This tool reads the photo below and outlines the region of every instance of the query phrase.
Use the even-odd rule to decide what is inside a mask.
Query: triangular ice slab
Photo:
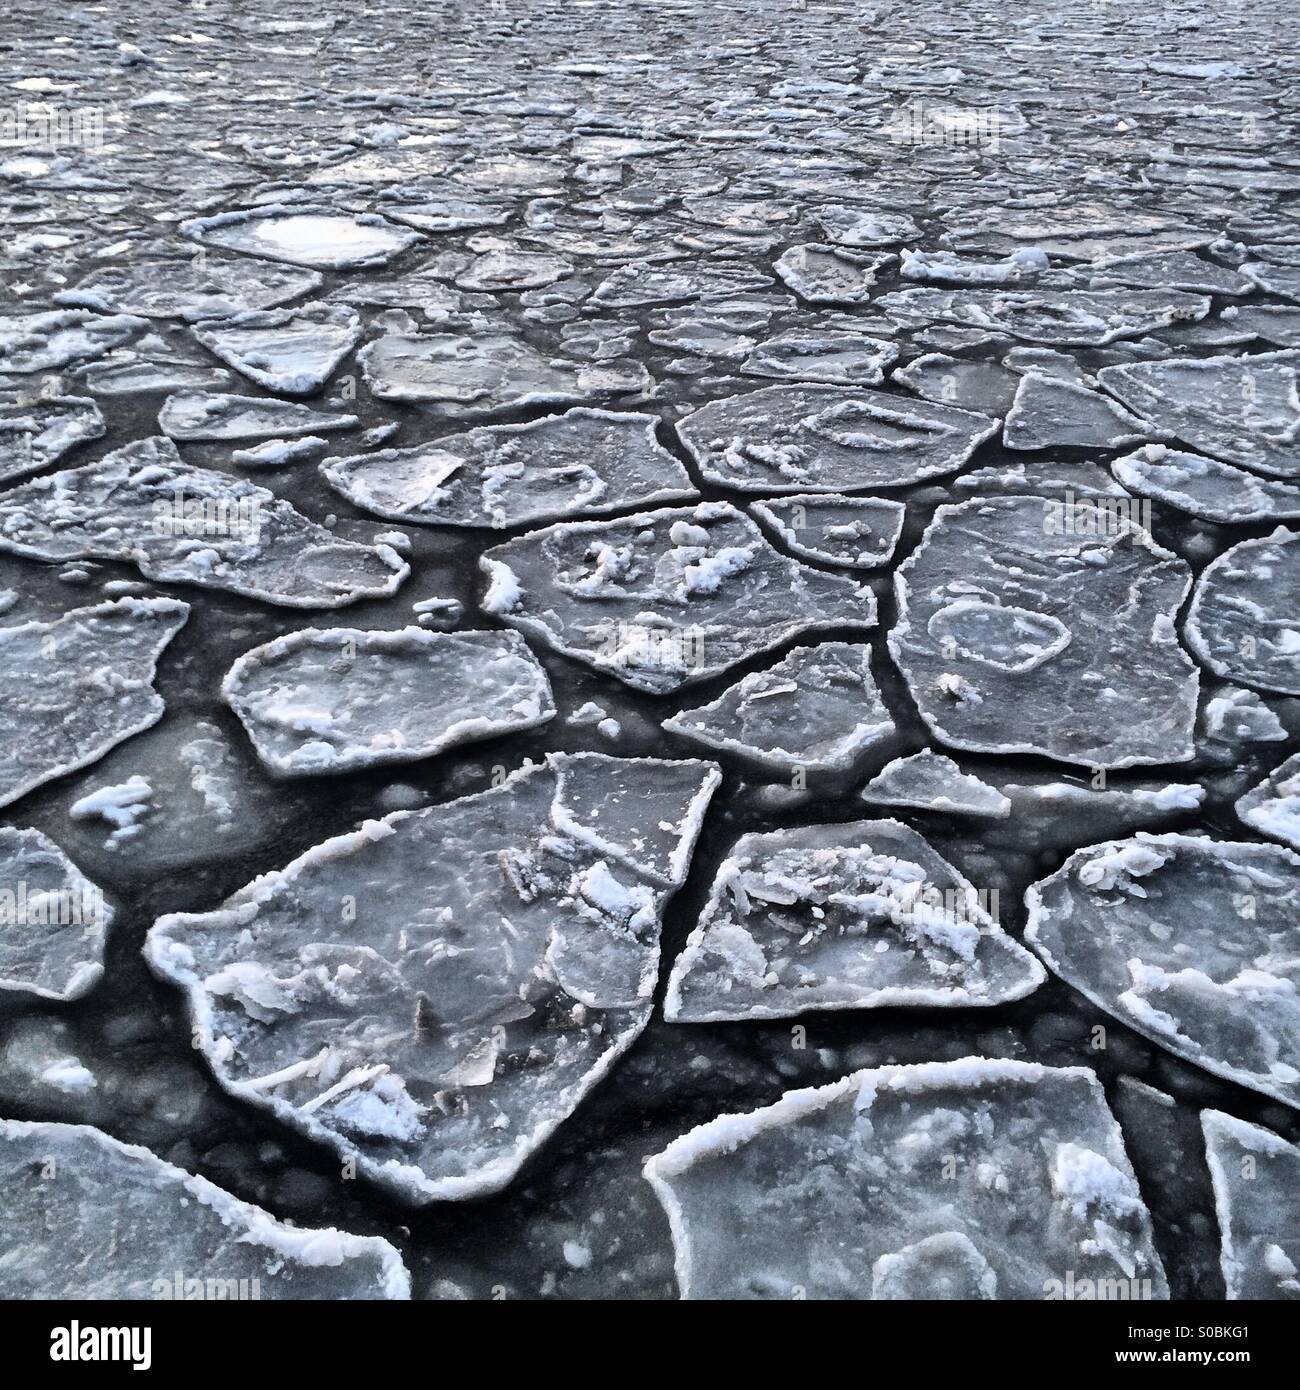
[[[932,750],[924,750],[916,754],[892,761],[860,792],[863,800],[873,803],[985,818],[1003,819],[1010,815],[1011,803],[1007,797],[975,776],[964,773],[953,760]]]

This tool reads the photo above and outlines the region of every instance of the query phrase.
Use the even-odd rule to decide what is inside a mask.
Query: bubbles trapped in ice
[[[889,634],[889,646],[927,725],[942,743],[972,751],[1033,753],[1088,766],[1119,767],[1190,760],[1198,683],[1197,670],[1178,643],[1174,620],[1192,581],[1187,563],[1157,545],[1129,513],[1039,497],[1018,497],[940,506],[921,544],[895,574],[900,619]]]
[[[434,525],[506,527],[686,499],[697,496],[683,465],[656,441],[657,416],[578,408],[526,424],[482,427],[413,446],[327,460],[320,469],[326,483],[357,505],[388,519]]]
[[[134,563],[147,578],[228,590],[286,606],[327,608],[394,593],[409,573],[409,566],[387,545],[350,542],[303,517],[287,502],[246,480],[184,463],[169,439],[153,438],[129,445],[94,463],[39,478],[0,496],[0,550],[48,561],[95,558]]]
[[[425,758],[463,743],[535,727],[554,717],[554,706],[546,673],[520,637],[512,632],[437,633],[410,626],[398,631],[364,631],[348,628],[300,630],[256,648],[239,658],[222,682],[222,694],[243,723],[264,765],[276,775],[314,775]]]
[[[972,1057],[957,1061],[859,1071],[826,1087],[790,1092],[772,1106],[743,1115],[725,1115],[683,1136],[647,1163],[645,1172],[672,1223],[678,1284],[683,1298],[780,1299],[1040,1299],[1087,1296],[1063,1289],[1067,1270],[1075,1282],[1119,1281],[1137,1297],[1166,1298],[1168,1287],[1121,1134],[1092,1071]]]
[[[152,1299],[404,1299],[410,1296],[410,1278],[397,1250],[384,1238],[356,1236],[334,1229],[299,1229],[160,1159],[140,1146],[124,1144],[91,1126],[0,1120],[0,1173],[6,1193],[6,1234],[20,1253],[0,1262],[0,1292],[5,1298]]]
[[[148,935],[147,956],[155,971],[185,988],[201,1046],[223,1087],[356,1162],[359,1173],[413,1202],[474,1196],[502,1188],[637,1037],[648,1021],[658,969],[660,920],[665,899],[685,878],[703,815],[720,777],[711,764],[559,754],[514,773],[499,787],[423,811],[399,812],[311,849],[283,870],[262,876],[213,913],[163,917]]]
[[[849,776],[866,751],[893,737],[896,729],[871,674],[869,646],[827,641],[811,647],[797,647],[770,668],[748,674],[707,705],[681,711],[663,721],[663,728],[704,748],[732,754],[746,764],[785,780],[794,776],[839,777]]]
[[[608,521],[558,523],[485,551],[479,562],[489,581],[482,608],[563,653],[637,688],[662,694],[708,678],[797,635],[821,627],[870,627],[876,616],[874,594],[849,579],[820,572],[776,552],[752,520],[727,503],[704,503],[696,507],[668,508]]]
[[[114,915],[100,888],[84,876],[59,846],[37,830],[0,826],[0,991],[13,991],[63,1002],[81,997],[101,979],[106,935]]]
[[[1211,1072],[1300,1107],[1300,930],[1296,926],[1300,892],[1300,857],[1275,845],[1225,842],[1199,836],[1139,834],[1135,839],[1107,842],[1075,852],[1059,871],[1028,889],[1026,935],[1052,970],[1096,1004],[1169,1051]]]
[[[1000,1004],[1029,994],[1046,976],[1036,960],[1002,931],[975,888],[912,830],[890,819],[808,827],[742,836],[727,853],[697,925],[672,970],[664,1012],[671,1021],[696,1022],[790,1017],[811,1010],[907,1006],[955,1007]]]

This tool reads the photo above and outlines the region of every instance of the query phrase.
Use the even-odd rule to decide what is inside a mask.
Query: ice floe
[[[929,749],[895,760],[882,769],[861,791],[861,798],[871,803],[983,818],[1004,819],[1011,814],[1011,802],[1005,795],[973,775],[964,773],[954,761]]]
[[[1130,492],[1159,501],[1195,517],[1221,524],[1244,524],[1300,518],[1300,488],[1255,476],[1243,469],[1196,454],[1170,449],[1160,444],[1150,444],[1111,463],[1110,468],[1116,479]]]
[[[318,391],[360,339],[362,330],[357,312],[349,307],[315,302],[291,308],[247,311],[227,318],[205,320],[191,331],[202,345],[245,376],[272,391],[301,396]]]
[[[1300,754],[1295,754],[1273,770],[1266,779],[1236,801],[1235,810],[1240,820],[1248,826],[1295,849],[1300,851]]]
[[[794,554],[828,564],[852,568],[871,569],[885,564],[891,559],[905,520],[905,504],[887,499],[829,494],[797,494],[750,503],[750,510],[773,530]]]
[[[178,228],[182,234],[202,244],[314,270],[325,269],[339,270],[383,265],[394,256],[423,240],[418,232],[398,226],[375,214],[342,214],[325,207],[275,205],[183,221]]]

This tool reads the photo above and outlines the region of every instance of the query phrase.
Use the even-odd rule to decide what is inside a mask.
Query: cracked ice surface
[[[1149,1297],[1167,1298],[1165,1277],[1118,1126],[1091,1071],[971,1057],[958,1061],[860,1071],[828,1086],[789,1092],[774,1105],[746,1114],[729,1114],[689,1132],[647,1163],[645,1172],[672,1223],[679,1291],[686,1299],[1040,1299],[1065,1277],[1149,1280]]]
[[[1125,766],[1190,760],[1198,683],[1196,668],[1178,644],[1173,620],[1191,584],[1190,568],[1133,521],[1102,535],[1076,534],[1097,513],[1063,510],[1047,498],[1022,497],[939,507],[921,545],[895,574],[900,616],[888,643],[927,724],[941,742],[971,751],[1035,753],[1088,766]],[[1009,726],[1005,711],[1016,710]]]
[[[134,563],[147,578],[228,590],[291,607],[328,608],[394,593],[409,573],[409,566],[386,544],[365,545],[345,540],[302,516],[289,503],[240,478],[186,464],[170,441],[160,437],[131,444],[97,462],[40,478],[0,495],[0,550],[47,561],[96,558]]]
[[[412,1202],[468,1197],[500,1189],[632,1043],[647,1023],[658,969],[660,920],[665,900],[684,880],[704,812],[720,778],[711,763],[631,760],[563,754],[516,773],[498,788],[420,812],[400,812],[312,849],[284,869],[259,878],[211,914],[164,916],[148,935],[147,955],[155,971],[185,988],[201,1048],[224,1088],[352,1159],[362,1174]]]
[[[534,727],[554,717],[555,710],[546,673],[521,638],[513,632],[434,633],[417,627],[394,632],[347,629],[303,629],[244,654],[226,674],[221,692],[244,724],[264,765],[279,775],[311,775],[428,757],[462,743]]]
[[[1026,935],[1052,970],[1099,1006],[1163,1047],[1211,1072],[1300,1107],[1300,934],[1300,857],[1278,846],[1214,840],[1200,836],[1139,834],[1132,840],[1107,842],[1077,851],[1059,871],[1028,889]]]
[[[1026,950],[1007,936],[979,902],[975,888],[911,829],[895,821],[881,819],[744,836],[728,851],[698,924],[672,969],[664,1016],[679,1023],[788,1017],[809,1010],[925,1005],[941,1007],[991,1005],[1023,997],[1043,982],[1043,969]]]
[[[59,1298],[145,1300],[188,1296],[174,1288],[178,1270],[204,1290],[213,1278],[226,1288],[256,1284],[257,1292],[225,1295],[277,1299],[404,1299],[410,1296],[410,1278],[397,1250],[385,1239],[352,1235],[335,1229],[299,1229],[160,1159],[142,1147],[124,1144],[91,1126],[0,1120],[0,1183],[5,1193],[5,1236],[22,1250],[22,1260],[0,1261],[0,1296],[10,1299]]]
[[[482,608],[560,651],[640,689],[662,694],[707,678],[811,628],[839,626],[871,627],[877,615],[873,593],[848,579],[825,574],[778,554],[751,520],[728,503],[706,503],[694,508],[668,508],[607,522],[560,523],[486,551],[479,563],[490,580]]]

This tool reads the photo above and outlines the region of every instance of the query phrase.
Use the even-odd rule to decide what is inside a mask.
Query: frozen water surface
[[[860,1071],[824,1087],[789,1092],[774,1105],[746,1114],[727,1114],[686,1134],[648,1162],[646,1172],[672,1223],[679,1291],[686,1299],[1042,1299],[1073,1270],[1075,1279],[1144,1280],[1147,1298],[1167,1298],[1167,1284],[1118,1126],[1091,1071],[971,1057],[958,1061]]]

